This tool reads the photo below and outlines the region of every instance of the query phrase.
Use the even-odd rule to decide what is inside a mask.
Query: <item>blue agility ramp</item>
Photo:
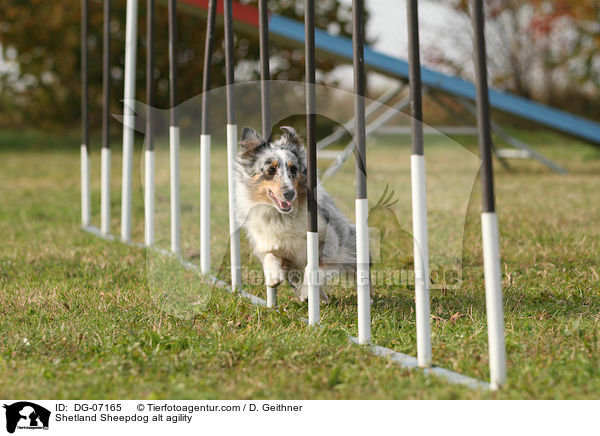
[[[490,89],[489,93],[490,103],[493,108],[545,126],[575,137],[600,145],[600,124],[536,102],[504,92]],[[422,67],[421,73],[423,85],[436,90],[452,95],[475,101],[475,87],[471,82]],[[409,70],[409,63],[379,52],[369,47],[365,47],[365,62],[366,66],[383,74],[408,80]],[[328,53],[347,60],[352,61],[352,41],[347,38],[333,35],[321,30],[317,30],[315,43],[318,50],[324,53]],[[304,26],[300,23],[282,16],[272,15],[269,21],[269,30],[271,35],[281,37],[297,43],[304,44]]]
[[[491,107],[509,114],[531,121],[596,145],[600,145],[600,123],[599,123],[504,92],[490,89],[489,96]],[[475,101],[475,86],[471,82],[422,67],[421,75],[423,86],[436,90],[470,101]],[[364,55],[366,68],[407,81],[409,76],[409,67],[408,62],[379,52],[365,45]],[[272,13],[269,17],[269,36],[274,40],[280,40],[292,45],[304,47],[305,36],[303,23]],[[352,42],[349,38],[333,35],[317,28],[315,36],[315,45],[319,55],[333,57],[348,62],[352,62]],[[233,1],[233,13],[236,30],[243,33],[258,32],[258,10],[251,6]],[[209,0],[180,0],[182,9],[196,15],[206,16]],[[222,3],[218,2],[217,12],[221,21],[223,12]],[[167,0],[158,0],[164,4]]]

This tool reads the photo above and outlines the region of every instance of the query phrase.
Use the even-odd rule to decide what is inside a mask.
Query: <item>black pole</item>
[[[363,24],[364,4],[364,0],[353,0],[352,14],[353,28],[353,59],[354,81],[355,105],[355,140],[356,146],[355,150],[356,166],[356,199],[367,199],[366,176],[366,146],[365,123],[365,104],[364,100],[365,88],[364,49],[364,28]]]
[[[318,232],[317,223],[318,219],[316,193],[317,182],[316,135],[316,102],[315,79],[315,33],[314,0],[305,0],[305,53],[306,97],[306,120],[307,154],[307,172],[308,176],[307,187],[307,198],[309,218],[308,223],[308,232]]]
[[[407,0],[408,29],[409,55],[409,72],[410,94],[411,117],[412,145],[412,155],[423,155],[423,136],[422,123],[423,119],[422,112],[422,97],[421,70],[419,47],[418,0]]]
[[[170,104],[171,108],[170,113],[170,126],[177,126],[177,115],[176,111],[177,99],[177,31],[176,8],[176,0],[169,0],[168,6],[169,34],[169,71],[170,93]]]
[[[110,38],[110,0],[104,0],[103,52],[103,119],[102,123],[103,127],[102,146],[104,148],[110,148],[109,129],[109,118],[110,110],[109,106],[110,100]]]
[[[268,28],[268,11],[267,0],[259,0],[259,37],[260,59],[261,91],[262,123],[262,136],[266,138],[270,137],[271,127],[270,104],[270,82],[269,51]]]
[[[475,65],[476,90],[477,100],[477,113],[480,157],[482,161],[481,177],[483,192],[483,212],[495,212],[495,201],[493,179],[492,152],[492,140],[491,135],[489,102],[487,78],[486,53],[484,30],[483,5],[482,0],[472,0],[472,20],[474,31]]]
[[[204,60],[203,64],[202,109],[201,132],[204,136],[210,133],[209,124],[209,94],[211,75],[211,64],[214,42],[214,33],[216,13],[216,0],[210,0],[208,10],[205,45]]]
[[[153,115],[154,95],[154,0],[147,0],[147,42],[146,75],[146,89],[148,112],[146,122],[146,141],[147,150],[154,150],[154,145],[153,130],[154,124],[152,119]]]
[[[234,83],[234,52],[233,25],[232,4],[232,0],[224,0],[225,33],[225,43],[226,83],[227,121],[227,124],[231,125],[236,124],[235,113],[234,91],[233,87]]]
[[[81,0],[81,84],[82,88],[81,93],[81,111],[82,115],[81,122],[81,133],[82,135],[81,144],[85,145],[89,153],[89,113],[88,98],[89,94],[88,89],[88,44],[87,46],[89,18],[88,5],[88,0]]]

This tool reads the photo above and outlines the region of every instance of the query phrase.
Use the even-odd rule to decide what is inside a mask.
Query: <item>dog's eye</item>
[[[290,169],[290,173],[294,178],[297,175],[298,169],[296,166],[291,166]]]
[[[271,176],[274,176],[276,174],[277,170],[277,168],[272,166],[267,170],[267,174]]]

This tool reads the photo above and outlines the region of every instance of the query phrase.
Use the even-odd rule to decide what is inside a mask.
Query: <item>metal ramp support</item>
[[[354,127],[354,116],[343,125],[334,130],[330,135],[317,142],[317,149],[321,150],[334,143],[344,137],[347,133],[352,131]],[[367,118],[395,97],[404,91],[404,86],[397,88],[392,88],[383,94],[375,101],[368,105],[365,111],[365,117]]]
[[[495,122],[491,120],[492,131],[515,149],[497,149],[495,154],[499,157],[508,158],[525,158],[534,159],[556,172],[560,174],[567,174],[568,172],[565,168],[561,166],[534,150],[526,144],[518,139],[508,134]],[[476,110],[473,104],[461,98],[457,98],[457,102],[470,113],[475,116]]]
[[[365,133],[367,137],[390,120],[409,105],[410,101],[410,97],[406,96],[398,102],[385,110],[385,111],[369,124],[366,127]],[[323,174],[323,179],[327,179],[336,173],[343,165],[354,150],[354,141],[352,138],[344,149],[339,155],[334,163],[331,164]]]

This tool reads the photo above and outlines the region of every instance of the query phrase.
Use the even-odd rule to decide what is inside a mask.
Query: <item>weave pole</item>
[[[146,140],[145,165],[145,245],[150,248],[154,243],[154,222],[155,180],[155,166],[153,121],[154,89],[154,20],[155,7],[154,0],[147,0],[147,14],[146,27],[147,45],[146,68],[146,92],[148,112],[146,115]]]
[[[91,217],[90,175],[89,137],[89,108],[88,99],[89,95],[88,76],[88,33],[89,21],[88,0],[81,0],[81,136],[81,214],[82,226],[86,227],[90,225]]]
[[[305,282],[308,288],[308,322],[310,326],[319,324],[319,292],[319,243],[317,197],[316,118],[315,66],[315,33],[314,0],[305,0],[305,71],[306,105],[307,177],[307,197],[308,217],[307,240],[307,264],[305,272]]]
[[[211,140],[209,120],[209,95],[211,76],[211,64],[214,42],[214,33],[216,14],[216,0],[210,0],[207,19],[203,72],[202,114],[201,127],[200,166],[200,252],[200,266],[202,274],[208,274],[210,271],[210,162]]]
[[[355,202],[356,218],[357,291],[358,319],[358,344],[369,344],[371,339],[370,312],[370,267],[368,221],[368,209],[366,171],[365,99],[364,43],[364,25],[363,21],[364,7],[364,0],[353,0],[352,14],[353,30],[353,59],[355,106],[355,137],[356,147],[355,151],[356,167],[356,198]]]
[[[271,127],[270,102],[270,69],[268,23],[268,11],[267,0],[259,0],[258,4],[259,8],[259,47],[260,67],[261,89],[261,110],[262,132],[262,136],[266,139],[270,137]]]
[[[236,207],[235,198],[236,200],[235,181],[235,161],[237,157],[237,125],[236,123],[234,85],[235,81],[234,74],[235,67],[234,52],[232,0],[224,0],[225,32],[225,52],[226,74],[227,134],[228,189],[229,203],[230,256],[231,272],[231,286],[233,290],[241,289],[241,266],[240,243],[240,232],[235,213]]]
[[[123,152],[121,214],[121,241],[130,243],[131,237],[132,186],[133,157],[134,139],[134,129],[129,126],[129,121],[135,114],[134,110],[131,106],[135,98],[137,24],[138,8],[138,0],[127,0],[126,13],[125,69],[124,74],[124,101],[123,114],[126,121],[123,125]]]
[[[180,143],[180,136],[177,113],[177,41],[176,0],[169,0],[168,6],[169,36],[169,73],[170,95],[170,125],[169,132],[170,154],[170,192],[171,214],[171,251],[175,254],[179,255],[181,250],[180,239],[180,177],[179,173],[180,169],[179,159]]]
[[[102,127],[101,173],[101,234],[107,237],[110,233],[110,189],[111,167],[111,156],[109,132],[110,100],[110,17],[111,9],[110,0],[104,0],[103,47],[103,104]]]
[[[422,93],[420,68],[418,9],[418,0],[408,0],[407,5],[409,56],[409,73],[410,93],[412,150],[411,159],[411,175],[412,209],[414,254],[416,330],[417,334],[417,358],[419,367],[431,367],[431,358],[430,295],[427,215],[425,163],[423,141]]]
[[[493,179],[492,153],[491,148],[492,144],[490,120],[489,97],[488,93],[483,4],[482,0],[472,0],[472,22],[474,30],[475,68],[479,146],[480,154],[482,161],[481,173],[482,187],[482,213],[481,217],[485,283],[490,369],[490,388],[495,391],[506,382],[506,356],[505,352],[503,310],[500,262],[498,221],[495,209],[495,199]]]
[[[258,4],[259,10],[259,47],[261,88],[261,110],[262,132],[262,137],[266,140],[270,137],[271,129],[270,100],[270,73],[268,27],[268,11],[267,0],[259,0]],[[272,287],[266,286],[267,296],[267,307],[272,308],[276,307],[277,299],[277,291],[276,287]]]

